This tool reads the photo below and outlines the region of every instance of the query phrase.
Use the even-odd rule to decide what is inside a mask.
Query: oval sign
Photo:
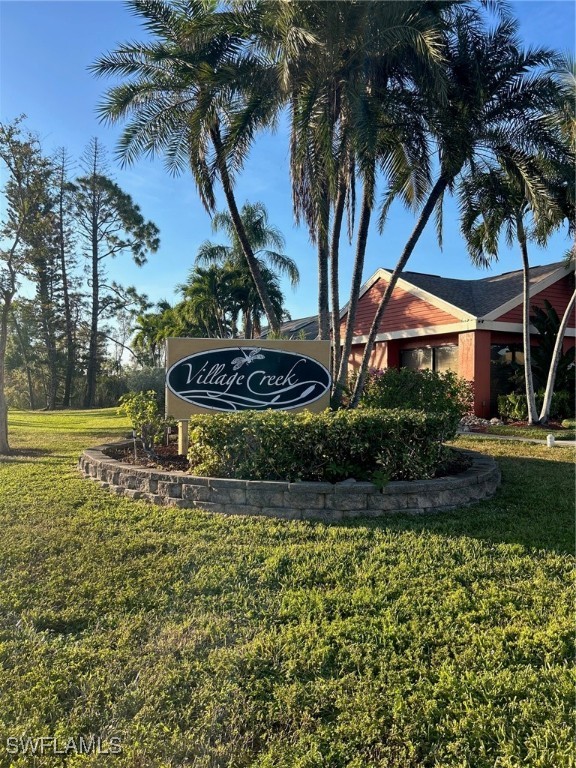
[[[206,350],[183,358],[170,367],[166,375],[167,388],[180,399],[203,408],[220,411],[258,410],[269,409],[285,410],[302,407],[319,399],[329,390],[331,383],[330,373],[324,366],[314,359],[302,354],[271,348],[241,346]]]

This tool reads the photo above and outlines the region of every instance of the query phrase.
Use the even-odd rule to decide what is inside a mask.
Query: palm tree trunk
[[[416,225],[392,274],[387,287],[381,299],[373,321],[364,351],[362,360],[351,401],[350,407],[357,407],[363,392],[366,380],[370,358],[372,353],[379,327],[386,308],[391,298],[392,294],[400,275],[404,269],[429,219],[448,184],[448,178],[441,175],[437,180],[422,210]]]
[[[215,314],[216,324],[217,322],[218,336],[221,340],[222,339],[226,338],[224,322],[223,318],[219,310],[217,309]]]
[[[547,424],[549,416],[558,365],[561,357],[564,337],[569,321],[572,316],[576,302],[576,290],[575,290],[564,313],[558,330],[547,380],[545,393],[539,420],[540,424]]]
[[[253,252],[242,221],[235,198],[223,151],[223,146],[218,127],[216,126],[211,129],[211,137],[214,145],[219,174],[231,218],[256,288],[260,298],[270,326],[275,333],[280,333],[280,323],[274,311],[272,304],[262,277],[258,262]]]
[[[329,217],[329,204],[326,186],[324,185],[321,197],[321,206],[319,226],[317,237],[318,275],[318,311],[319,339],[326,340],[330,338],[329,288],[328,271],[329,247],[328,239]]]
[[[330,281],[332,316],[332,352],[331,363],[333,381],[338,373],[340,362],[340,310],[339,287],[339,245],[343,215],[346,197],[346,184],[342,177],[338,187],[335,205],[330,247]]]
[[[244,311],[244,338],[249,339],[253,338],[253,327],[251,311],[248,306]]]
[[[345,335],[337,379],[333,387],[332,404],[334,408],[338,408],[341,404],[348,373],[348,362],[351,350],[355,319],[361,285],[367,239],[373,201],[373,189],[371,184],[364,181],[363,197],[357,239],[357,245],[350,294]]]
[[[524,229],[521,217],[519,215],[516,220],[517,230],[517,236],[521,249],[523,268],[523,336],[525,381],[528,416],[528,424],[532,425],[536,423],[537,415],[533,379],[531,364],[530,329],[530,308],[529,279],[530,277],[526,235]]]

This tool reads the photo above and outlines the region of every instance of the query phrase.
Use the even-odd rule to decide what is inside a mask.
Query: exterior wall
[[[369,366],[379,368],[400,367],[400,351],[422,347],[432,347],[451,344],[458,344],[458,375],[474,382],[474,411],[477,416],[487,418],[495,414],[491,413],[491,365],[490,360],[491,344],[522,344],[522,333],[476,330],[460,333],[411,337],[375,343]],[[460,319],[397,287],[378,332],[388,332],[442,325],[460,321]],[[360,298],[355,327],[355,336],[368,335],[375,311],[386,285],[383,280],[379,280]],[[574,289],[574,279],[572,275],[568,275],[532,297],[531,304],[543,308],[545,298],[554,306],[560,317],[564,312]],[[497,318],[498,322],[522,323],[522,304]],[[364,344],[352,345],[350,364],[351,369],[357,369],[361,362]],[[567,351],[576,344],[573,336],[564,338],[563,351]],[[538,336],[533,333],[531,346],[538,346]],[[568,327],[575,328],[574,318]],[[341,324],[344,331],[346,317]]]
[[[574,288],[574,280],[571,275],[567,275],[531,298],[531,305],[544,309],[544,301],[548,300],[556,310],[560,318],[565,311]],[[496,319],[500,322],[523,323],[523,307],[521,302],[520,304]],[[576,324],[573,316],[572,322],[568,326],[574,328]]]
[[[474,414],[484,418],[490,417],[490,355],[491,335],[490,331],[476,331],[460,334],[459,341],[459,376],[474,382]]]
[[[439,346],[447,344],[458,344],[458,375],[474,383],[474,414],[482,418],[488,418],[497,414],[491,410],[491,377],[490,348],[492,344],[504,345],[509,344],[522,345],[522,335],[518,333],[509,333],[489,331],[475,331],[465,333],[411,338],[376,343],[371,359],[370,366],[382,369],[390,367],[399,368],[401,350],[428,346]],[[353,345],[350,362],[352,370],[359,368],[363,352],[364,344]],[[565,338],[563,348],[565,353],[574,345],[574,338]],[[534,343],[530,346],[537,347],[537,339],[533,337]]]
[[[399,363],[398,342],[393,341],[387,342],[377,342],[374,346],[370,360],[370,368],[384,369],[390,367],[398,367]],[[349,370],[356,370],[360,367],[362,358],[364,351],[364,344],[353,344],[351,350],[351,355],[349,361]]]
[[[397,286],[394,290],[392,300],[387,307],[378,332],[388,332],[423,327],[448,324],[458,322],[461,318],[456,315],[451,314],[421,299]],[[380,278],[360,299],[357,310],[353,335],[358,336],[368,335],[378,305],[386,287],[386,283]],[[341,322],[342,333],[345,329],[346,315]]]
[[[460,334],[456,333],[450,334],[441,334],[429,336],[415,337],[400,340],[400,350],[406,350],[424,347],[432,347],[448,345],[458,345],[458,342]]]
[[[376,342],[370,361],[370,367],[382,369],[390,367],[398,368],[400,364],[400,355],[402,351],[416,348],[429,346],[458,345],[459,334],[444,334],[431,336],[392,340],[385,342]],[[350,361],[350,367],[353,371],[360,366],[364,348],[363,344],[352,345]]]

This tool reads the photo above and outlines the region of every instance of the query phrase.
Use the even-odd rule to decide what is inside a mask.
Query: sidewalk
[[[483,439],[504,440],[510,440],[543,445],[547,445],[546,440],[535,439],[510,435],[498,435],[475,432],[458,431],[456,435]],[[576,441],[572,440],[555,440],[554,447],[576,447]]]

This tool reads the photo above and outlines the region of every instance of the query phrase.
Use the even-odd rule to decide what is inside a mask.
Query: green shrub
[[[527,399],[525,394],[511,393],[512,394],[498,396],[498,413],[503,418],[515,421],[521,421],[526,420],[528,416]],[[563,391],[553,392],[550,411],[550,418],[555,419],[560,419],[574,416],[574,405],[573,398],[569,392]],[[542,390],[535,394],[537,412],[539,412],[542,406],[544,397],[544,391]]]
[[[101,373],[97,378],[95,399],[97,408],[111,407],[119,402],[120,398],[129,392],[129,389],[124,378],[121,374],[110,375]]]
[[[563,390],[554,392],[552,398],[550,413],[551,418],[560,419],[569,418],[573,418],[575,414],[574,393]],[[543,402],[544,396],[544,390],[536,394],[537,405],[540,408]]]
[[[561,423],[561,427],[568,429],[575,429],[576,427],[576,419],[564,419]]]
[[[153,451],[154,445],[165,435],[166,429],[173,423],[172,419],[165,419],[159,410],[155,390],[150,390],[146,392],[131,392],[122,396],[119,401],[119,413],[127,416],[136,435],[142,442],[145,450]]]
[[[154,390],[159,409],[164,411],[165,393],[165,382],[166,372],[164,368],[145,367],[137,369],[125,369],[122,375],[128,391],[133,392]]]
[[[511,393],[506,395],[498,395],[498,413],[501,418],[517,421],[527,419],[527,404],[526,395],[515,393]]]
[[[135,369],[128,368],[114,375],[106,374],[100,374],[97,380],[96,399],[98,407],[110,407],[117,404],[121,396],[129,393],[154,391],[157,404],[160,411],[164,411],[165,395],[165,368],[146,367]]]
[[[439,373],[427,370],[415,371],[404,368],[399,370],[392,368],[381,370],[373,368],[369,372],[364,392],[360,402],[361,408],[382,408],[386,409],[397,408],[423,410],[449,414],[456,423],[467,413],[472,410],[473,400],[473,392],[471,383],[452,372]]]
[[[272,411],[193,416],[190,421],[190,467],[193,474],[253,480],[320,480],[335,482],[351,477],[360,480],[373,480],[382,486],[387,479],[415,479],[432,477],[446,454],[443,441],[455,435],[455,424],[451,415],[410,410],[367,409],[323,411],[323,413]]]

